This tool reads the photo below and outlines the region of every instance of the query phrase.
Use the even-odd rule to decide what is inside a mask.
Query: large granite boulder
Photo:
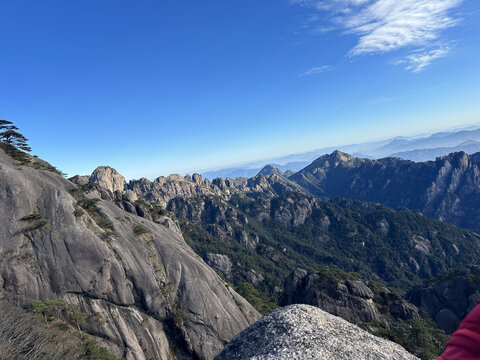
[[[126,183],[125,178],[121,175],[114,169],[108,166],[101,166],[96,168],[90,177],[89,182],[98,184],[100,186],[111,191],[113,193],[116,191],[123,191],[125,187]]]
[[[277,359],[314,360],[328,359],[343,360],[413,360],[418,358],[408,352],[399,345],[384,339],[379,338],[340,318],[327,313],[315,307],[307,305],[293,305],[276,310],[262,318],[235,337],[214,360],[273,360]]]

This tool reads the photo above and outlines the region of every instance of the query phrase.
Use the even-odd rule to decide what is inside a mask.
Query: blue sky
[[[69,1],[4,0],[0,4],[0,117],[14,122],[30,140],[34,152],[69,174],[88,174],[98,165],[112,165],[128,178],[148,177],[213,168],[335,145],[427,132],[480,122],[480,5],[478,0],[335,0],[154,1],[96,0]]]

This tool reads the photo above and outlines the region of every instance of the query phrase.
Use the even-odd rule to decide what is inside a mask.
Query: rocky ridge
[[[330,359],[343,360],[359,359],[380,360],[413,360],[418,358],[409,353],[398,344],[376,337],[340,318],[308,305],[291,305],[273,312],[263,317],[234,338],[214,360],[245,360],[249,359],[262,360],[286,359],[307,360]]]
[[[105,199],[114,199],[121,188],[121,179],[107,167],[104,174],[99,171],[94,180],[114,176],[118,181],[107,182],[107,188],[72,183],[56,173],[27,166],[20,166],[0,150],[0,256],[0,297],[24,308],[33,300],[64,299],[89,316],[81,326],[83,331],[96,336],[115,354],[133,360],[157,359],[184,358],[212,359],[232,337],[256,319],[259,315],[244,299],[227,286],[185,243],[178,228],[167,216],[161,216],[155,222],[125,211],[112,201]],[[76,178],[79,183],[85,182],[80,178]]]
[[[303,191],[299,186],[280,175],[276,173],[265,175],[261,174],[248,179],[244,178],[233,179],[229,178],[225,179],[217,178],[212,181],[202,178],[199,174],[187,175],[183,177],[177,174],[170,175],[166,177],[161,176],[157,178],[152,182],[145,178],[130,181],[126,186],[126,194],[134,201],[138,199],[143,199],[160,203],[163,207],[167,207],[168,203],[172,200],[179,197],[186,198],[201,196],[217,196],[223,199],[227,200],[236,194],[242,194],[246,193],[255,194],[262,194],[279,195],[284,194],[290,191]],[[94,178],[93,183],[99,183]]]
[[[337,196],[365,201],[377,202],[390,207],[397,208],[404,207],[421,212],[427,216],[454,224],[458,226],[480,231],[480,215],[480,166],[477,160],[478,154],[468,155],[464,152],[453,153],[432,161],[418,163],[398,158],[387,158],[375,160],[357,158],[335,150],[332,154],[320,157],[305,168],[289,177],[289,179],[316,196],[332,198]]]

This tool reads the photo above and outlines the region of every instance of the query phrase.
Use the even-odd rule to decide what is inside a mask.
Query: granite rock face
[[[55,173],[26,166],[19,166],[0,149],[0,297],[13,304],[25,307],[33,300],[63,299],[77,306],[78,310],[89,314],[87,320],[81,325],[83,330],[98,337],[112,352],[129,360],[185,358],[212,359],[232,337],[258,318],[259,314],[242,298],[230,288],[187,246],[177,228],[161,224],[125,211],[109,199],[114,191],[122,189],[122,179],[110,168],[100,168],[92,178],[108,189],[92,187],[84,192],[76,185]],[[84,211],[80,209],[81,200],[85,206]]]
[[[349,360],[353,359],[364,360],[413,360],[419,359],[408,352],[398,344],[376,337],[340,318],[329,314],[315,307],[307,305],[292,305],[274,311],[263,317],[234,338],[214,360],[273,360],[277,359],[316,360]]]
[[[110,191],[113,193],[116,191],[123,191],[125,187],[126,183],[125,178],[121,175],[114,169],[108,166],[101,166],[96,168],[90,177],[89,182],[97,184],[101,187]]]

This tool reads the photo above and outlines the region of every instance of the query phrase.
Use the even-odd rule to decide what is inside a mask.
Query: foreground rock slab
[[[307,305],[292,305],[274,311],[263,317],[234,338],[214,360],[244,360],[249,359],[262,360],[285,359],[308,360],[312,359],[321,360],[354,360],[413,360],[418,358],[408,352],[399,345],[384,339],[379,338],[340,318],[329,314],[315,307]]]

